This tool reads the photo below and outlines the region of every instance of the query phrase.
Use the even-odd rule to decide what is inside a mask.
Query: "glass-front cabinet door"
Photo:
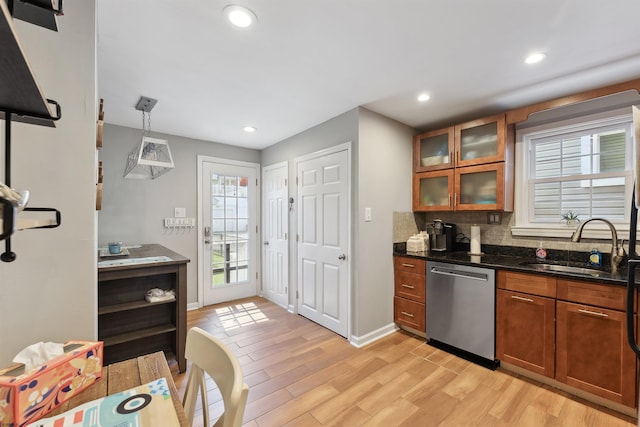
[[[414,174],[413,189],[413,211],[446,211],[452,209],[452,204],[454,188],[454,169],[431,172],[425,172]]]
[[[470,210],[504,210],[504,200],[505,193],[504,188],[504,163],[494,163],[485,165],[456,168],[454,205],[454,209],[459,211]]]
[[[414,137],[414,151],[413,155],[414,161],[414,172],[421,172],[444,169],[453,167],[454,163],[453,159],[454,145],[454,126],[447,128],[428,132]]]
[[[460,125],[455,125],[455,141],[456,167],[467,166],[496,162],[505,160],[505,140],[507,136],[507,132],[506,119],[504,114],[471,121]]]

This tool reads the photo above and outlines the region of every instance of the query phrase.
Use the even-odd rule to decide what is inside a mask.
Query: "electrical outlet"
[[[502,216],[500,212],[490,212],[488,213],[487,214],[487,224],[501,224],[501,216]]]

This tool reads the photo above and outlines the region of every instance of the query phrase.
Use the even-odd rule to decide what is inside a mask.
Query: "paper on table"
[[[128,426],[151,427],[180,427],[179,422],[165,377],[151,382],[134,388],[85,403],[56,416],[45,418],[30,424],[26,427],[72,427],[95,426]]]

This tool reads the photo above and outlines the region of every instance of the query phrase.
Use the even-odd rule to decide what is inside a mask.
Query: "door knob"
[[[268,246],[270,244],[268,243],[270,242],[267,241],[263,242],[264,247],[265,246]]]
[[[340,260],[344,260],[346,259],[346,255],[344,254],[342,254],[338,256],[339,261]]]

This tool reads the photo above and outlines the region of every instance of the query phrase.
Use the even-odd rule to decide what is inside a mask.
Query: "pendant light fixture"
[[[158,100],[142,96],[138,102],[135,108],[142,112],[142,127],[143,133],[141,141],[134,147],[128,155],[123,177],[127,178],[136,179],[154,179],[162,175],[175,167],[167,140],[159,139],[150,137],[151,129],[151,111]],[[145,117],[147,120],[145,124]]]

